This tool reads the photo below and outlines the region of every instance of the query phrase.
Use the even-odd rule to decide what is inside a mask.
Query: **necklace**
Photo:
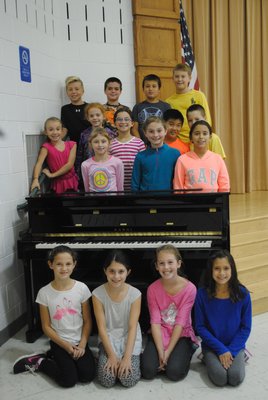
[[[106,105],[112,107],[117,108],[121,105],[120,104],[119,102],[116,106],[115,104],[111,104],[107,102]]]

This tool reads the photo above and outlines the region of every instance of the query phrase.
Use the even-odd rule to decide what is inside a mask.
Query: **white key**
[[[39,243],[35,245],[36,249],[52,249],[57,246],[61,245],[65,245],[71,248],[76,249],[130,249],[128,248],[135,249],[147,249],[145,248],[155,249],[155,248],[165,244],[171,244],[178,248],[211,248],[212,240],[206,240],[190,241],[182,240],[184,241],[176,240],[171,240],[169,241],[140,241],[126,242],[122,241],[114,242],[82,242],[60,243]]]

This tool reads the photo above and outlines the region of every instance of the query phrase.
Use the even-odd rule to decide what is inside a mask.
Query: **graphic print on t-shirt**
[[[161,311],[161,317],[164,324],[173,326],[175,324],[177,313],[177,308],[175,303],[171,303],[168,307],[167,309]]]
[[[138,115],[138,119],[140,124],[144,123],[148,118],[152,116],[156,116],[160,118],[162,118],[163,114],[163,112],[157,107],[150,106],[143,109]]]
[[[109,174],[106,168],[97,168],[99,169],[95,169],[93,173],[93,183],[96,189],[100,191],[105,191],[109,190],[110,186]]]
[[[64,297],[62,306],[58,305],[56,307],[56,311],[54,315],[53,314],[53,319],[60,321],[64,316],[68,315],[72,315],[74,320],[74,315],[78,314],[77,313],[77,311],[73,308],[72,303],[72,301],[67,299],[68,298]],[[59,322],[58,323],[59,325]]]

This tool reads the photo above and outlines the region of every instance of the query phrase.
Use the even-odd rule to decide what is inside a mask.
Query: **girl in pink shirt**
[[[64,132],[61,120],[55,117],[50,117],[45,121],[44,128],[44,133],[48,140],[42,145],[33,172],[33,180],[31,186],[31,191],[35,188],[40,190],[39,177],[41,172],[51,179],[50,183],[50,187],[55,193],[60,194],[66,191],[77,191],[78,187],[78,178],[75,172],[74,166],[77,144],[73,141],[63,141]],[[42,168],[45,160],[47,163],[48,168]]]
[[[157,280],[148,287],[147,298],[150,316],[151,332],[141,358],[141,366],[142,374],[145,379],[152,379],[160,371],[165,371],[166,376],[173,381],[177,381],[183,379],[188,373],[192,356],[197,346],[197,342],[192,325],[191,318],[191,310],[195,301],[196,291],[196,287],[189,281],[180,275],[180,269],[182,261],[179,251],[173,245],[164,245],[156,250],[156,269],[160,275],[160,279]]]
[[[192,126],[190,132],[190,140],[193,144],[194,150],[186,153],[178,158],[175,168],[173,184],[173,189],[202,189],[210,192],[223,191],[230,191],[230,184],[228,172],[224,161],[220,155],[208,150],[209,146],[209,141],[212,135],[212,129],[206,120],[198,120]]]
[[[89,144],[92,148],[95,155],[82,163],[81,169],[85,190],[87,192],[100,192],[123,191],[124,181],[124,170],[123,163],[120,159],[110,155],[109,153],[110,137],[104,128],[95,128],[92,133],[89,139]]]

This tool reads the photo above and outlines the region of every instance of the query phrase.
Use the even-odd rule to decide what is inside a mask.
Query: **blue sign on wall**
[[[22,46],[19,46],[19,50],[20,68],[20,72],[21,80],[27,82],[31,82],[31,75],[30,56],[30,51],[29,49]]]

